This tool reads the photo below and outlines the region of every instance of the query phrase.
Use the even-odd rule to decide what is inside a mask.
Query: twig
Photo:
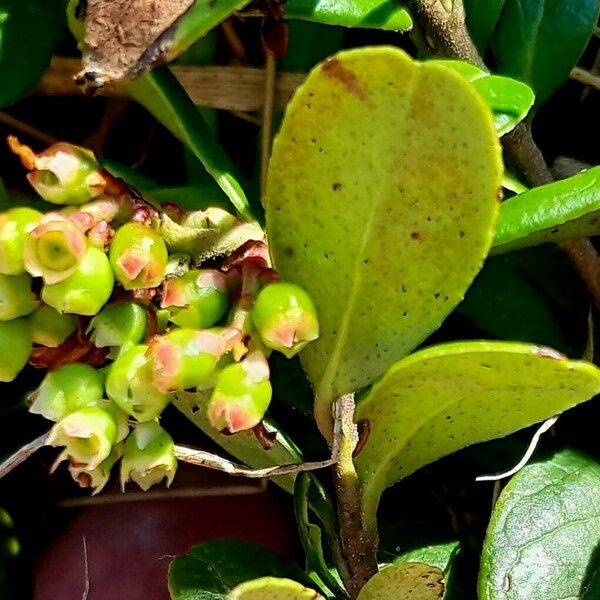
[[[574,80],[594,88],[597,90],[600,90],[600,76],[584,69],[580,67],[574,67],[570,73],[570,78]]]
[[[378,571],[376,554],[377,546],[377,532],[368,531],[364,528],[362,505],[362,489],[353,461],[353,454],[359,439],[357,427],[354,422],[354,413],[355,403],[353,393],[339,398],[336,404],[336,425],[340,423],[340,434],[339,459],[334,470],[334,480],[336,492],[343,564],[339,565],[340,574],[350,597],[355,599],[364,585]]]
[[[83,542],[84,566],[84,588],[82,594],[82,600],[88,600],[90,588],[89,569],[86,539],[84,535],[82,538]]]
[[[271,152],[272,134],[272,126],[274,99],[275,82],[276,76],[276,61],[275,57],[271,51],[266,50],[264,101],[262,117],[261,146],[261,198],[264,202],[266,191],[266,185],[269,160]]]
[[[509,470],[505,472],[497,474],[480,476],[476,477],[475,481],[479,482],[490,481],[499,481],[511,477],[523,468],[528,463],[536,449],[542,435],[550,429],[557,421],[559,417],[555,416],[544,421],[540,427],[535,432],[525,453],[519,462]]]
[[[17,118],[3,111],[0,111],[0,121],[6,125],[34,138],[48,145],[51,145],[59,141],[57,138],[40,130]]]
[[[45,445],[48,433],[45,433],[19,449],[0,464],[0,479],[8,474]]]

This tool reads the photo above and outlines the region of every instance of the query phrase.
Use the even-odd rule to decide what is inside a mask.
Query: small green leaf
[[[437,567],[421,563],[404,563],[389,566],[383,569],[370,579],[358,595],[358,600],[397,600],[407,598],[414,600],[439,600],[444,596],[444,573]]]
[[[245,582],[239,585],[227,596],[227,600],[324,600],[324,598],[313,589],[308,588],[297,582],[289,579],[270,577],[265,577]]]
[[[552,0],[506,0],[495,31],[493,47],[499,72],[526,82],[533,88],[538,106],[545,102],[568,77],[570,71],[577,62],[587,45],[599,16],[600,4],[599,0],[580,0],[576,1]]]
[[[305,575],[296,564],[283,558],[264,547],[241,540],[213,540],[194,546],[187,554],[176,557],[171,563],[169,570],[168,584],[172,600],[226,600],[235,587],[247,581],[266,576],[288,578],[310,585]]]
[[[484,544],[479,579],[479,596],[480,600],[587,599],[597,598],[593,593],[593,572],[597,567],[597,551],[600,541],[600,464],[594,459],[574,450],[565,449],[544,460],[528,465],[515,475],[504,489],[495,507]]]
[[[498,136],[502,136],[509,132],[524,119],[533,105],[535,98],[533,91],[529,86],[517,80],[502,76],[492,75],[472,65],[456,60],[435,60],[434,62],[457,72],[471,82],[475,88],[490,107],[494,115],[494,122]]]
[[[195,105],[175,77],[167,67],[162,67],[147,74],[127,87],[128,93],[145,108],[178,139],[190,149],[229,198],[241,217],[251,222],[255,221],[248,200],[240,183],[236,168],[217,140]]]
[[[551,241],[555,242],[595,235],[600,231],[600,167],[595,167],[563,180],[537,187],[509,199],[502,203],[491,254],[498,254]]]
[[[412,28],[412,19],[402,3],[395,0],[288,0],[285,6],[285,15],[291,19],[303,19],[331,25],[350,27],[374,28],[395,31],[406,31]]]
[[[0,5],[0,107],[13,103],[24,95],[37,84],[49,64],[54,49],[61,37],[65,20],[64,8],[65,2],[61,0],[3,0]]]
[[[342,393],[354,391],[373,382],[397,359],[407,354],[435,329],[460,300],[486,255],[497,210],[496,196],[501,176],[500,152],[489,109],[464,78],[437,64],[415,62],[396,47],[374,47],[342,52],[313,70],[290,103],[271,158],[266,204],[268,236],[275,264],[284,279],[297,283],[307,290],[317,306],[322,336],[301,352],[301,359],[317,393],[317,419],[321,426],[329,421],[329,403]]]
[[[570,408],[600,392],[600,370],[591,363],[570,361],[555,351],[544,347],[515,343],[493,342],[457,342],[427,348],[408,357],[396,364],[357,406],[356,421],[368,421],[370,432],[364,447],[356,458],[357,471],[363,483],[365,521],[373,526],[380,496],[384,488],[409,475],[421,467],[468,445],[504,436]]]
[[[470,35],[481,54],[485,53],[491,41],[492,36],[505,2],[505,0],[464,0],[465,11],[466,15],[466,22]]]

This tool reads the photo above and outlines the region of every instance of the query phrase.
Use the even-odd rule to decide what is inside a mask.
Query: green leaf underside
[[[49,63],[55,46],[60,38],[64,17],[64,3],[60,0],[1,0],[0,9],[0,107],[13,103],[34,87],[42,76]]]
[[[536,101],[538,105],[546,101],[552,94],[568,77],[570,71],[577,62],[587,45],[599,16],[600,4],[597,0],[580,0],[576,2],[566,2],[562,0],[506,0],[495,31],[493,44],[498,71],[504,74],[521,80],[531,85],[536,95]]]
[[[488,108],[466,80],[445,68],[434,64],[418,64],[397,48],[377,47],[343,52],[314,69],[291,101],[274,148],[270,166],[266,206],[269,241],[275,264],[283,278],[305,287],[317,305],[322,335],[302,352],[301,359],[317,393],[317,419],[327,413],[333,398],[369,385],[392,364],[414,348],[437,327],[460,300],[479,268],[488,249],[497,210],[496,197],[502,170],[499,146]]]
[[[464,0],[467,26],[471,37],[482,55],[484,54],[489,45],[495,28],[501,13],[505,0]]]
[[[303,460],[302,456],[298,448],[272,423],[267,418],[264,423],[269,431],[278,431],[273,448],[266,452],[251,432],[241,432],[235,435],[227,436],[219,433],[209,422],[206,413],[207,404],[210,392],[181,392],[173,395],[172,401],[174,405],[204,433],[227,452],[238,460],[253,468],[263,468],[299,462]],[[285,475],[273,478],[273,482],[280,486],[289,493],[293,494],[295,475]]]
[[[285,5],[285,13],[288,18],[295,19],[303,19],[331,25],[336,25],[348,27],[356,27],[373,28],[396,31],[406,31],[412,28],[412,19],[402,3],[395,0],[289,0]]]
[[[127,86],[128,93],[147,110],[194,154],[223,191],[241,216],[251,222],[255,221],[246,195],[238,180],[237,169],[223,149],[198,110],[168,67],[164,66],[154,70]]]
[[[474,87],[490,107],[494,115],[494,121],[498,137],[502,136],[510,131],[525,118],[530,109],[533,105],[535,97],[531,88],[524,83],[507,77],[492,75],[479,68],[464,62],[455,60],[435,60],[431,61],[455,71],[471,82]]]
[[[460,543],[455,540],[446,542],[442,542],[409,550],[398,555],[393,562],[394,564],[411,563],[423,563],[434,566],[445,572],[449,570],[454,560],[460,549]]]
[[[587,400],[600,391],[600,370],[590,363],[569,360],[551,349],[527,344],[482,341],[451,343],[427,348],[397,363],[357,406],[356,421],[369,421],[371,433],[356,460],[357,471],[363,483],[364,507],[367,523],[374,523],[379,498],[384,488],[409,475],[421,467],[466,446],[503,436],[559,413]]]
[[[440,600],[443,596],[445,587],[443,582],[444,578],[443,572],[438,567],[420,563],[406,563],[392,565],[383,569],[369,580],[358,596],[358,600],[397,600],[401,599],[420,600]]]
[[[169,569],[168,585],[172,600],[225,600],[236,586],[253,579],[267,576],[287,578],[306,583],[306,577],[296,564],[259,545],[239,540],[213,540],[194,546],[187,554],[176,557],[172,562]]]
[[[301,584],[289,579],[270,577],[266,577],[246,582],[236,587],[228,596],[228,600],[324,600],[324,598],[314,590],[306,587]]]
[[[535,188],[502,202],[491,254],[497,254],[550,241],[561,241],[586,237],[600,232],[600,167],[595,167],[566,179]]]
[[[496,504],[484,544],[479,581],[479,599],[484,600],[591,600],[600,596],[594,594],[595,574],[598,568],[598,549],[600,542],[600,463],[577,451],[566,449],[541,462],[526,465],[506,486]]]

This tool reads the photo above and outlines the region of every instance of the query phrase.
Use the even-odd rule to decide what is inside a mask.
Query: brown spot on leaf
[[[371,428],[370,421],[366,420],[362,420],[357,423],[358,437],[358,441],[353,453],[353,458],[357,456],[361,452],[365,445],[369,437]]]
[[[333,58],[325,62],[323,66],[323,70],[330,78],[338,81],[352,94],[364,101],[366,98],[366,93],[355,73],[347,68],[337,59]]]
[[[333,191],[341,191],[342,187],[342,184],[338,182],[337,182],[332,185],[332,186]]]
[[[413,240],[417,240],[421,239],[421,235],[420,232],[416,231],[414,231],[411,233],[411,237]]]
[[[267,431],[263,423],[261,422],[252,429],[252,431],[255,437],[264,450],[270,450],[274,445],[277,434],[275,431],[271,432]]]

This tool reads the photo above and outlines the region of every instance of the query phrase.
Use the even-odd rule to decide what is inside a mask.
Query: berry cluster
[[[55,422],[47,443],[64,448],[55,465],[65,460],[75,481],[98,492],[107,482],[112,466],[121,459],[121,484],[131,480],[145,489],[166,478],[170,484],[176,469],[173,439],[159,424],[159,417],[175,392],[204,390],[208,399],[204,408],[211,424],[222,433],[233,434],[256,427],[264,417],[272,396],[267,358],[272,349],[291,357],[319,334],[314,304],[303,289],[281,281],[270,265],[267,249],[262,240],[242,240],[226,252],[208,248],[209,259],[180,251],[182,246],[164,234],[163,222],[178,230],[186,241],[218,239],[241,223],[220,208],[186,214],[174,206],[155,206],[126,184],[103,170],[89,151],[69,144],[56,144],[38,155],[12,137],[8,142],[29,171],[28,180],[43,199],[61,207],[43,214],[31,208],[17,207],[0,214],[0,381],[11,382],[27,364],[49,370],[39,388],[30,395],[30,410]]]

